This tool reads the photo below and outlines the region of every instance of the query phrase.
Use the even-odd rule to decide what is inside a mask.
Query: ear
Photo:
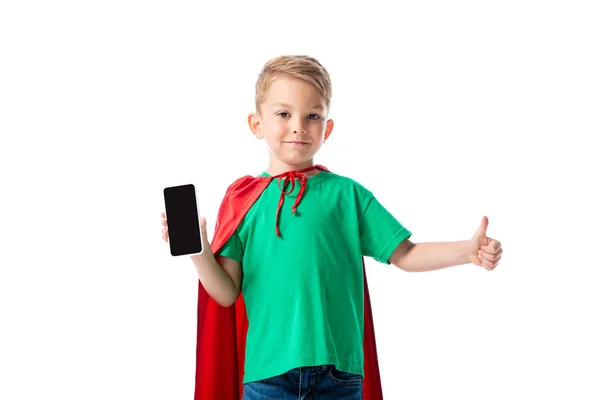
[[[326,124],[326,127],[324,137],[324,142],[328,139],[332,132],[334,125],[334,121],[331,119],[329,119]]]
[[[260,115],[257,113],[252,113],[248,115],[248,124],[254,136],[259,139],[262,139],[264,136],[262,132],[262,123]]]

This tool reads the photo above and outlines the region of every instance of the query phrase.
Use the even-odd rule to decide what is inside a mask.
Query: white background
[[[216,212],[227,185],[240,175],[260,173],[268,164],[264,144],[252,137],[245,120],[252,110],[255,79],[265,61],[280,54],[309,54],[320,60],[332,75],[334,94],[330,117],[337,121],[332,136],[315,161],[365,184],[413,234],[414,242],[470,239],[484,214],[490,218],[489,235],[502,241],[506,253],[494,273],[472,265],[415,275],[367,260],[385,399],[600,399],[598,259],[598,145],[591,145],[600,132],[599,14],[590,1],[483,1],[355,2],[249,2],[121,1],[2,2],[0,15],[0,399],[192,399],[194,391],[197,277],[188,258],[173,258],[160,236],[160,213],[164,208],[162,189],[172,184],[195,183],[211,236]]]

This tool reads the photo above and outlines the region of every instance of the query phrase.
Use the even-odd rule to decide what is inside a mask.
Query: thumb
[[[200,226],[202,231],[205,232],[206,232],[206,219],[204,217],[200,217]]]
[[[481,223],[478,230],[475,235],[477,237],[487,237],[487,229],[489,221],[487,217],[485,215],[482,219]]]

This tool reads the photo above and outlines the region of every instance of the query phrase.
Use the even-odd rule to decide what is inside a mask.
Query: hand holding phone
[[[160,213],[161,217],[161,224],[163,227],[161,231],[162,238],[165,242],[169,243],[168,234],[168,225],[165,212],[164,211]],[[201,234],[202,238],[206,237],[207,233],[206,232],[206,220],[204,217],[200,217],[200,224]]]
[[[162,231],[163,240],[169,243],[172,256],[193,255],[203,253],[202,236],[202,230],[198,211],[195,188],[192,184],[178,186],[168,187],[164,189],[164,197],[166,213],[160,213],[163,218],[161,222],[164,227]]]

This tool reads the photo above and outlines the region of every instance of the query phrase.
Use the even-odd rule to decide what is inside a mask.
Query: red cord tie
[[[306,187],[307,175],[303,172],[307,172],[313,170],[318,167],[315,166],[297,171],[289,171],[273,177],[274,178],[278,178],[278,186],[281,192],[280,198],[276,214],[276,224],[275,228],[277,236],[282,237],[279,228],[279,220],[280,212],[284,202],[285,195],[292,193],[295,187],[295,179],[298,179],[301,185],[298,195],[293,205],[291,214],[295,213]],[[291,181],[291,187],[289,191],[286,191],[286,187]],[[283,181],[283,187],[282,184],[282,179]]]

